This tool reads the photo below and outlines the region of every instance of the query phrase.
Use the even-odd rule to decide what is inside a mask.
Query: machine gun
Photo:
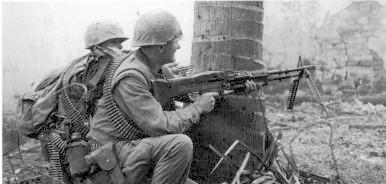
[[[208,71],[189,76],[167,79],[155,79],[152,81],[155,98],[162,104],[166,103],[173,97],[184,95],[194,92],[219,92],[221,95],[225,95],[239,91],[243,91],[245,87],[244,83],[248,80],[253,81],[263,86],[267,85],[270,81],[281,81],[285,79],[293,79],[288,98],[286,108],[292,111],[300,79],[304,77],[307,79],[307,83],[312,93],[323,108],[328,116],[329,116],[326,108],[323,103],[319,93],[313,81],[309,71],[317,69],[315,65],[305,65],[303,66],[301,57],[299,57],[298,67],[284,70],[264,70],[244,71],[236,70],[214,71]]]
[[[171,97],[187,94],[193,92],[220,92],[220,94],[227,94],[226,91],[239,91],[245,88],[244,84],[247,80],[251,80],[264,86],[268,84],[268,82],[275,81],[279,81],[292,78],[298,79],[302,78],[305,70],[313,70],[317,67],[314,65],[309,65],[297,68],[284,70],[271,70],[269,71],[265,70],[243,71],[232,70],[218,71],[209,71],[190,76],[191,77],[184,77],[168,79],[157,79],[153,80],[153,87],[155,94],[156,99],[163,102],[164,98],[168,99]]]

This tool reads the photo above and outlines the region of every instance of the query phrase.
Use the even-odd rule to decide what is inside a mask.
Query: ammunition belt
[[[65,150],[66,143],[58,133],[52,133],[49,135],[49,139],[48,144],[52,146],[52,148],[59,152],[62,156],[64,154],[64,150]]]
[[[106,100],[106,104],[107,114],[113,126],[117,132],[121,136],[118,138],[130,141],[146,137],[144,134],[131,119],[124,115],[120,110],[114,100],[112,94],[112,90],[111,88],[114,75],[115,72],[123,61],[133,53],[122,56],[117,57],[115,53],[108,53],[113,56],[113,61],[107,70],[107,74],[106,79],[103,85],[103,95]]]
[[[71,124],[71,132],[75,131],[80,133],[82,137],[86,137],[87,133],[88,133],[90,128],[84,124],[86,118],[84,118],[79,111],[72,102],[69,96],[69,91],[67,87],[68,87],[71,75],[71,71],[75,65],[89,55],[86,55],[82,57],[75,60],[66,70],[63,79],[63,89],[60,96],[62,99],[63,103],[63,107],[65,111],[66,115],[66,119],[67,118],[70,120]]]
[[[100,148],[102,145],[98,142],[92,139],[89,139],[88,141],[90,148],[90,152],[92,152]]]
[[[60,155],[63,155],[65,147],[65,143],[61,138],[59,134],[55,133],[51,133],[49,136],[49,139],[47,143],[48,155],[49,163],[50,161],[49,174],[50,176],[55,179],[53,182],[54,184],[59,183],[64,183],[58,181],[64,181],[64,173],[62,169],[62,160]]]

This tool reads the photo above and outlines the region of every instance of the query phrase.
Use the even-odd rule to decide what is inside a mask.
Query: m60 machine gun
[[[323,108],[328,116],[329,116],[327,109],[323,104],[322,99],[316,87],[311,75],[310,70],[316,70],[316,65],[303,65],[301,57],[300,56],[297,68],[281,70],[265,70],[243,71],[232,70],[218,71],[209,71],[186,77],[166,79],[157,79],[153,80],[153,85],[155,96],[161,104],[165,103],[172,97],[178,96],[194,92],[218,92],[223,95],[241,91],[245,89],[244,83],[249,80],[264,86],[273,81],[281,81],[285,79],[293,79],[288,98],[286,108],[292,111],[295,100],[300,80],[300,79],[305,78],[312,93]]]

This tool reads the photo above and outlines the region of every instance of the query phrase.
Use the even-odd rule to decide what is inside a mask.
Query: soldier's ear
[[[159,45],[158,48],[161,54],[162,53],[163,53],[165,49],[165,45]]]

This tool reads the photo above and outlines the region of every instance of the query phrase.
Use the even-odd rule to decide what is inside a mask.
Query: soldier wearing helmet
[[[62,159],[69,155],[64,153],[65,147],[65,141],[61,139],[64,136],[59,134],[54,128],[64,128],[61,126],[67,126],[69,131],[65,131],[66,141],[70,142],[71,136],[81,134],[81,138],[85,138],[89,128],[85,123],[94,113],[97,100],[102,96],[102,88],[106,71],[112,59],[105,53],[100,51],[108,50],[116,55],[126,55],[121,51],[122,47],[121,43],[129,38],[124,35],[122,28],[116,23],[109,21],[93,22],[87,29],[84,35],[85,43],[85,48],[90,50],[89,53],[71,62],[68,67],[56,70],[47,75],[37,87],[37,90],[45,90],[46,95],[39,97],[42,105],[38,107],[34,107],[34,114],[38,117],[45,117],[43,125],[48,127],[39,128],[38,137],[43,141],[41,146],[54,145],[58,145],[50,149],[43,149],[43,156],[60,154]],[[62,172],[62,166],[63,160],[54,159],[50,161],[53,166],[51,172],[56,174],[52,175],[57,179],[61,179],[61,176],[68,177],[73,174],[66,169]],[[74,108],[84,119],[78,124],[73,120],[77,119],[70,116],[69,106],[64,103],[69,101]],[[48,82],[55,86],[54,88],[48,88]],[[71,122],[68,127],[65,122]],[[77,175],[80,179],[84,176]],[[68,92],[66,95],[64,91]]]
[[[137,21],[135,27],[131,45],[138,48],[122,62],[114,73],[111,85],[115,103],[120,110],[129,120],[126,128],[117,128],[113,124],[114,119],[108,119],[108,108],[105,104],[108,99],[103,97],[98,102],[95,115],[91,123],[91,129],[87,137],[103,145],[109,142],[116,142],[116,151],[127,183],[144,183],[147,177],[151,175],[152,183],[163,184],[173,184],[196,183],[188,179],[193,153],[193,145],[191,139],[182,133],[190,128],[193,124],[198,123],[201,114],[212,111],[215,104],[214,96],[219,93],[206,93],[198,96],[194,102],[184,108],[173,111],[165,110],[159,102],[154,98],[151,80],[162,76],[161,71],[163,65],[175,62],[175,53],[181,46],[177,43],[182,37],[181,27],[174,15],[164,11],[154,11],[142,15]],[[126,138],[124,134],[133,135],[137,138]]]
[[[111,58],[107,57],[105,53],[101,52],[107,49],[119,55],[123,55],[122,47],[122,43],[128,39],[124,34],[123,30],[119,24],[111,20],[97,21],[90,24],[87,28],[84,34],[84,38],[85,48],[90,50],[90,53],[78,59],[78,63],[67,72],[72,73],[69,83],[76,83],[85,85],[87,89],[87,93],[86,95],[84,89],[78,86],[70,85],[69,88],[75,99],[72,101],[78,102],[79,107],[77,108],[84,114],[93,115],[96,101],[102,94],[102,87],[104,74],[111,61]],[[80,98],[86,96],[86,98]]]
[[[91,23],[85,31],[84,36],[85,48],[91,51],[87,54],[72,61],[66,68],[57,69],[46,76],[42,81],[49,79],[56,75],[62,75],[60,82],[64,84],[63,80],[68,84],[64,88],[69,90],[70,99],[80,114],[85,115],[85,117],[91,117],[94,113],[96,100],[101,97],[104,74],[111,60],[105,53],[99,51],[107,49],[118,55],[122,55],[127,54],[122,51],[122,43],[128,39],[124,34],[123,30],[119,24],[109,20],[110,21],[100,21]],[[61,99],[58,104],[58,112],[54,114],[60,117],[68,117],[68,116]],[[58,97],[63,98],[63,94]],[[57,93],[61,94],[59,90]]]
[[[112,81],[114,100],[120,110],[132,123],[126,132],[131,132],[138,135],[138,139],[131,140],[123,139],[121,133],[113,125],[107,114],[106,99],[103,95],[98,101],[95,114],[91,122],[91,127],[88,138],[102,145],[112,141],[116,143],[117,152],[127,183],[143,183],[149,175],[152,179],[152,183],[163,184],[186,183],[188,176],[192,159],[193,147],[191,139],[182,133],[199,120],[200,114],[211,111],[214,107],[215,101],[213,97],[216,93],[203,94],[193,103],[185,108],[174,111],[164,111],[162,106],[154,97],[152,93],[151,79],[160,77],[160,72],[163,65],[175,62],[174,54],[181,46],[177,43],[182,37],[182,31],[174,15],[164,11],[155,11],[142,15],[136,22],[132,47],[140,47],[121,63],[115,72]]]

